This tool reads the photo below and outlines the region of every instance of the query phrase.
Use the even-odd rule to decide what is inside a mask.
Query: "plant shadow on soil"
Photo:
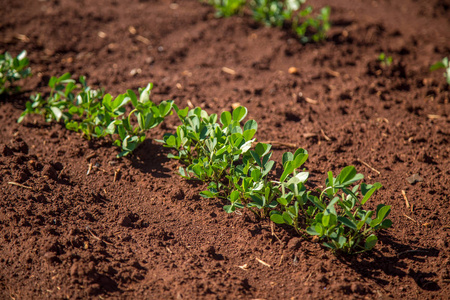
[[[365,253],[360,256],[336,256],[340,261],[360,274],[373,279],[378,284],[382,286],[389,284],[389,282],[378,277],[378,275],[382,272],[389,276],[400,277],[408,276],[413,279],[419,288],[428,291],[437,291],[441,289],[437,282],[430,280],[438,275],[434,272],[427,272],[415,271],[407,266],[411,264],[402,261],[406,258],[418,262],[425,263],[427,257],[437,257],[439,254],[439,250],[433,247],[429,248],[412,248],[411,246],[399,243],[390,236],[380,233],[378,236],[383,245],[388,245],[397,251],[397,255],[393,257],[387,257],[382,253],[385,246],[382,246],[381,251],[376,249]]]
[[[167,157],[167,150],[161,145],[156,144],[152,139],[146,139],[133,153],[129,158],[130,161],[133,167],[140,170],[142,173],[149,174],[151,173],[154,177],[159,178],[170,178],[172,175],[172,171],[162,165],[170,161]]]

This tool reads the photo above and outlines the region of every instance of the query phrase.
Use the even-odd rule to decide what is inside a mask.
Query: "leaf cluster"
[[[10,53],[6,52],[4,54],[0,54],[0,94],[20,91],[20,87],[13,87],[14,82],[32,75],[31,74],[31,70],[28,66],[29,62],[28,58],[26,57],[27,53],[24,49],[16,58],[12,57]]]
[[[301,7],[307,0],[288,0],[284,1],[274,0],[253,0],[250,4],[252,11],[253,18],[258,21],[263,23],[267,26],[285,27],[291,24],[292,30],[299,36],[301,43],[318,42],[325,40],[327,31],[330,29],[331,25],[329,20],[331,11],[329,6],[323,7],[317,15],[313,17],[313,7],[309,6],[300,10]]]
[[[267,26],[272,27],[282,27],[287,21],[292,19],[294,15],[295,11],[299,10],[300,6],[306,2],[306,0],[290,0],[286,1],[272,0],[253,0],[250,4],[252,11],[253,18],[257,21],[263,23]]]
[[[299,12],[295,17],[293,21],[293,28],[296,33],[299,37],[302,43],[314,42],[318,42],[326,40],[327,33],[331,26],[330,19],[331,8],[328,6],[321,8],[319,13],[314,17],[312,16],[313,8],[312,6],[308,6]]]
[[[251,0],[247,2],[246,0],[210,0],[207,2],[215,7],[217,17],[228,17],[242,12],[247,6],[253,19],[270,27],[287,27],[291,26],[293,31],[298,35],[302,43],[315,42],[319,42],[326,39],[326,34],[331,26],[329,19],[331,10],[329,6],[323,7],[316,16],[312,15],[313,11],[313,7],[308,5],[305,9],[299,10],[306,0]]]
[[[275,223],[292,225],[299,232],[299,220],[307,226],[306,231],[309,235],[317,236],[324,241],[323,245],[330,248],[334,251],[340,251],[346,253],[357,253],[370,250],[377,244],[377,238],[374,232],[381,229],[389,228],[392,224],[391,220],[386,219],[390,212],[390,206],[379,204],[374,215],[374,211],[363,209],[364,204],[368,201],[375,191],[383,187],[378,183],[371,185],[363,183],[354,185],[365,177],[361,174],[358,174],[354,166],[347,166],[334,178],[332,172],[328,172],[328,177],[326,181],[326,188],[318,196],[304,190],[303,186],[297,196],[290,187],[290,192],[281,197],[280,203],[283,210],[272,212],[271,218]]]
[[[430,71],[436,71],[434,70],[444,69],[444,71],[443,75],[446,79],[447,84],[450,85],[450,64],[449,59],[448,57],[444,57],[442,60],[437,62],[430,67]]]
[[[27,101],[25,110],[17,120],[21,123],[27,114],[39,114],[45,117],[46,122],[57,121],[63,121],[67,129],[81,133],[89,140],[93,138],[102,138],[108,136],[113,140],[115,145],[119,146],[122,150],[117,156],[121,157],[127,155],[136,149],[145,139],[146,131],[159,125],[167,115],[171,113],[173,101],[164,101],[157,105],[150,100],[150,96],[153,85],[149,84],[144,88],[139,90],[140,95],[138,99],[136,94],[131,90],[114,98],[109,94],[105,94],[103,89],[92,90],[87,84],[84,76],[80,76],[78,82],[72,79],[70,72],[58,77],[53,77],[49,80],[50,94],[46,97],[39,93],[30,97],[31,101]],[[133,110],[127,114],[125,106],[131,102]]]
[[[167,147],[176,150],[176,154],[168,154],[169,158],[177,159],[185,165],[178,168],[182,178],[200,180],[208,183],[208,188],[199,194],[206,198],[220,198],[230,201],[223,209],[229,213],[242,209],[248,209],[260,218],[269,217],[274,223],[292,226],[298,233],[317,236],[324,241],[324,245],[336,251],[347,253],[355,253],[370,250],[378,243],[374,231],[391,227],[392,222],[386,218],[390,211],[390,207],[382,204],[378,205],[375,218],[373,211],[363,209],[363,205],[368,201],[375,191],[381,188],[381,184],[354,184],[364,178],[362,174],[358,174],[353,166],[345,167],[335,179],[330,171],[326,183],[326,188],[322,191],[308,191],[305,185],[310,174],[303,170],[299,170],[308,158],[308,152],[300,147],[293,153],[287,152],[282,155],[283,172],[276,181],[271,174],[275,164],[271,159],[271,144],[256,143],[255,135],[257,130],[257,121],[250,120],[241,125],[247,113],[246,107],[239,107],[231,112],[226,111],[221,114],[219,120],[216,114],[209,114],[200,108],[179,110],[174,104],[175,110],[182,123],[175,134],[166,134],[161,142]]]
[[[378,57],[378,61],[382,64],[381,65],[388,67],[392,64],[393,60],[392,56],[388,56],[383,52],[381,52]]]
[[[242,12],[246,3],[246,0],[209,0],[207,4],[213,5],[216,10],[216,17],[229,17],[233,15],[238,14]]]

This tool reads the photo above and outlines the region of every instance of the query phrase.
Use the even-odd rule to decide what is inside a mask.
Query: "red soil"
[[[127,299],[202,299],[407,298],[447,298],[450,292],[450,216],[449,109],[450,90],[440,71],[429,73],[429,65],[450,54],[450,2],[445,0],[417,1],[307,1],[316,8],[331,4],[333,25],[326,43],[302,45],[286,30],[265,28],[246,16],[215,20],[213,8],[194,0],[179,1],[175,6],[170,0],[140,1],[101,0],[97,1],[4,1],[0,23],[0,52],[8,51],[16,55],[23,49],[28,51],[34,77],[22,82],[24,94],[1,97],[0,105],[0,299],[118,298]],[[220,200],[206,200],[197,196],[204,186],[183,180],[176,174],[177,162],[166,159],[167,150],[150,139],[159,138],[179,124],[174,115],[149,134],[149,138],[130,158],[116,159],[117,150],[107,141],[89,142],[58,124],[46,124],[40,116],[28,117],[21,125],[16,122],[30,94],[45,91],[49,77],[66,72],[87,76],[89,85],[101,86],[114,95],[155,82],[153,101],[172,99],[182,108],[189,102],[212,113],[230,110],[232,103],[238,102],[249,108],[249,117],[258,121],[258,141],[274,141],[276,162],[288,148],[276,142],[290,143],[307,149],[311,155],[305,167],[312,173],[311,187],[323,185],[328,170],[337,171],[352,163],[371,182],[380,181],[384,187],[373,199],[372,208],[378,203],[392,205],[393,228],[379,234],[380,242],[372,252],[356,256],[335,256],[319,244],[299,237],[289,229],[258,220],[244,211],[240,214],[225,214]],[[392,66],[382,67],[376,60],[381,51],[393,57]],[[424,181],[411,184],[405,179],[417,173]],[[289,67],[297,67],[299,74],[288,74]],[[232,68],[237,74],[224,73],[222,67]],[[411,205],[407,209],[402,189]],[[7,183],[16,182],[31,189]]]

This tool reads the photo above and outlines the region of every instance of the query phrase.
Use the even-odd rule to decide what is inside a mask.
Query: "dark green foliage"
[[[378,60],[382,66],[387,67],[388,67],[392,64],[393,60],[392,56],[388,56],[383,52],[382,51],[378,57]]]
[[[390,211],[390,207],[382,204],[378,205],[375,217],[373,211],[367,211],[362,208],[375,191],[382,187],[378,182],[372,185],[355,183],[363,179],[363,175],[357,173],[353,166],[345,167],[335,179],[329,171],[325,190],[317,192],[308,191],[305,185],[309,176],[308,172],[298,170],[308,160],[308,152],[300,147],[295,153],[285,152],[282,158],[283,171],[278,181],[270,178],[275,162],[270,159],[272,155],[270,144],[256,143],[254,137],[257,130],[257,123],[253,120],[246,121],[242,128],[241,123],[247,114],[246,107],[238,107],[232,113],[225,111],[220,116],[220,125],[216,114],[210,115],[200,108],[180,110],[173,105],[182,123],[177,129],[176,134],[166,134],[161,142],[167,147],[175,149],[177,153],[168,157],[180,160],[185,166],[180,167],[179,171],[182,178],[200,180],[208,183],[208,189],[199,194],[206,198],[221,198],[230,201],[224,208],[229,214],[239,209],[248,209],[261,218],[269,217],[275,223],[293,226],[298,233],[317,236],[324,241],[324,246],[345,253],[357,253],[370,250],[375,246],[377,239],[373,232],[391,227],[392,222],[386,218]]]
[[[246,3],[246,0],[209,0],[208,2],[209,4],[214,6],[216,10],[216,17],[229,17],[233,15],[237,14],[243,11],[243,9]]]
[[[153,85],[149,84],[146,88],[140,89],[140,96],[139,101],[133,90],[128,90],[126,94],[121,94],[114,98],[109,94],[104,94],[103,90],[93,90],[86,84],[85,77],[81,76],[78,83],[72,79],[69,72],[59,77],[52,77],[49,82],[50,95],[46,98],[39,94],[31,96],[31,101],[26,103],[26,109],[21,115],[17,122],[22,122],[25,116],[29,114],[40,114],[44,116],[47,122],[63,120],[67,129],[82,133],[87,139],[107,137],[119,137],[114,140],[114,144],[122,148],[122,152],[119,153],[118,157],[127,155],[136,149],[145,139],[145,132],[160,124],[171,111],[173,101],[164,101],[157,105],[150,101],[150,95]],[[132,103],[133,109],[127,116],[125,107],[128,103]]]
[[[443,75],[446,79],[447,84],[450,85],[450,65],[448,57],[445,57],[440,61],[434,64],[430,67],[430,71],[436,71],[434,70],[444,69],[444,71]]]
[[[207,2],[216,8],[216,17],[228,17],[243,12],[246,6],[250,12],[253,19],[270,27],[292,27],[292,29],[299,37],[302,43],[326,41],[326,34],[331,27],[330,20],[330,14],[331,10],[329,6],[323,7],[317,15],[313,17],[313,10],[312,6],[308,6],[304,9],[300,10],[302,6],[307,0],[287,0],[283,1],[277,0],[210,0]]]
[[[31,74],[31,69],[27,67],[29,63],[28,57],[26,57],[27,53],[24,49],[15,59],[7,52],[0,55],[0,94],[20,91],[20,87],[14,87],[13,84],[14,82],[32,75]]]

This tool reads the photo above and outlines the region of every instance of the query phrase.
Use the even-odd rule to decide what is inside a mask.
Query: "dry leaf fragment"
[[[291,74],[299,74],[299,72],[297,68],[295,67],[291,67],[288,69],[288,73]]]
[[[129,25],[128,30],[132,35],[135,35],[137,32],[136,28],[134,26],[130,26]]]
[[[235,75],[236,73],[236,71],[232,69],[225,67],[223,67],[222,70],[223,72],[231,75]]]

